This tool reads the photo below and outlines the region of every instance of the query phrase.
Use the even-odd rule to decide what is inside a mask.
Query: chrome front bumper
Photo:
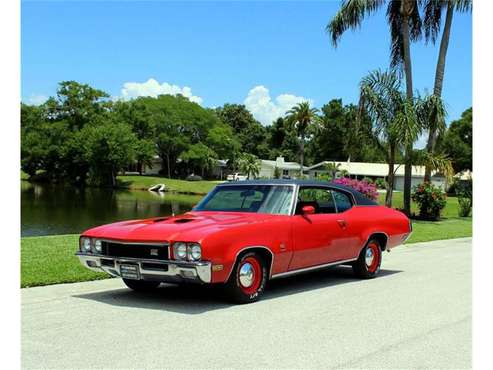
[[[201,262],[193,262],[169,260],[158,260],[122,257],[116,257],[88,254],[78,252],[76,254],[84,267],[97,272],[105,272],[113,276],[121,277],[120,268],[121,264],[136,264],[139,266],[140,274],[143,280],[156,280],[164,282],[186,282],[211,283],[211,262],[199,261]]]

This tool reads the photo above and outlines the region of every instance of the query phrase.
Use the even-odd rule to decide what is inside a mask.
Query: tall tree
[[[280,156],[284,157],[288,161],[296,161],[298,157],[299,147],[298,139],[294,130],[283,117],[280,117],[275,120],[271,126],[267,126],[268,134],[267,144],[269,148],[269,152],[268,158],[274,159]]]
[[[458,172],[466,170],[472,170],[473,162],[472,154],[473,118],[473,112],[471,107],[462,113],[461,118],[452,122],[444,134],[438,138],[436,151],[439,152],[444,153],[451,159],[455,171]]]
[[[392,200],[394,183],[395,163],[396,155],[400,147],[405,146],[416,139],[420,131],[421,127],[413,105],[411,104],[406,95],[402,93],[400,81],[395,72],[387,72],[373,71],[363,78],[360,84],[360,112],[368,115],[372,121],[373,125],[373,134],[376,144],[386,155],[386,160],[388,164],[387,185],[387,190],[385,204],[390,208],[392,204]]]
[[[102,113],[109,110],[111,103],[106,99],[110,96],[106,92],[94,88],[86,84],[81,84],[75,81],[61,81],[59,85],[57,92],[56,98],[50,97],[44,105],[48,108],[48,118],[53,121],[66,120],[71,129],[80,129],[88,123],[94,121],[97,116]]]
[[[412,105],[413,98],[412,69],[410,47],[410,42],[417,40],[421,37],[421,19],[419,14],[418,5],[416,0],[393,0],[388,2],[387,11],[387,20],[390,27],[391,41],[391,66],[404,70],[406,82],[406,97]],[[330,35],[335,47],[342,34],[349,29],[359,29],[364,18],[373,14],[386,3],[382,0],[343,0],[339,11],[327,26],[326,30]],[[410,211],[411,172],[412,168],[411,158],[412,148],[412,144],[406,147],[404,194],[404,209],[408,214]]]
[[[292,108],[287,112],[286,120],[296,131],[300,141],[300,176],[303,177],[304,155],[305,141],[307,130],[312,123],[319,122],[320,119],[318,115],[317,116],[318,109],[314,108],[311,108],[309,102],[305,101],[298,104]]]
[[[221,107],[215,109],[216,113],[220,120],[230,126],[237,137],[241,145],[241,151],[253,154],[260,157],[265,157],[268,153],[268,148],[266,144],[267,132],[266,128],[257,121],[244,105],[236,104],[225,104]]]
[[[152,119],[151,113],[144,101],[142,97],[131,101],[120,101],[115,103],[113,109],[115,113],[117,121],[128,124],[131,128],[138,140],[136,148],[136,159],[138,172],[142,175],[144,165],[151,165],[152,160],[156,154],[155,133],[155,123]]]
[[[440,0],[428,0],[424,2],[424,24],[425,38],[427,42],[435,43],[441,28],[442,17],[442,13],[446,12],[445,20],[436,67],[433,94],[437,97],[441,97],[443,85],[447,52],[448,50],[451,29],[452,25],[453,15],[455,11],[464,12],[470,12],[472,9],[472,0],[450,0],[446,1]],[[440,129],[441,123],[438,117],[431,117],[426,149],[431,155],[435,150],[435,148]],[[429,181],[431,174],[431,167],[426,165],[425,176],[425,181]]]

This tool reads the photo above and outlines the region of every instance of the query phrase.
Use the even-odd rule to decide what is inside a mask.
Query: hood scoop
[[[154,223],[165,221],[169,219],[169,217],[160,217],[162,218],[157,218],[152,220],[153,224]]]
[[[191,218],[179,218],[181,219],[177,219],[173,222],[176,223],[180,224],[184,223],[187,223],[195,220]]]

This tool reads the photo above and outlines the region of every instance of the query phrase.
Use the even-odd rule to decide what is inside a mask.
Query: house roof
[[[316,170],[328,164],[339,164],[338,170],[346,170],[352,175],[373,176],[384,177],[388,175],[388,164],[384,163],[355,162],[323,161],[312,166],[306,168],[306,170]],[[425,166],[412,165],[412,177],[423,177],[425,172]],[[394,164],[395,176],[404,176],[404,164]],[[434,176],[439,174],[433,173]]]
[[[276,167],[282,170],[299,170],[300,168],[300,164],[296,162],[287,162],[283,161],[281,162],[273,160],[261,160],[262,164],[273,167],[274,168]],[[308,168],[305,166],[303,166],[303,170],[305,170]]]

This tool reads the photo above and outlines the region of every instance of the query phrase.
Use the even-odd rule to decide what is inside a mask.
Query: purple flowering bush
[[[342,177],[342,178],[333,179],[333,183],[350,187],[361,193],[366,197],[372,200],[376,201],[378,198],[378,193],[376,185],[368,182],[364,180],[362,181],[354,179]]]

